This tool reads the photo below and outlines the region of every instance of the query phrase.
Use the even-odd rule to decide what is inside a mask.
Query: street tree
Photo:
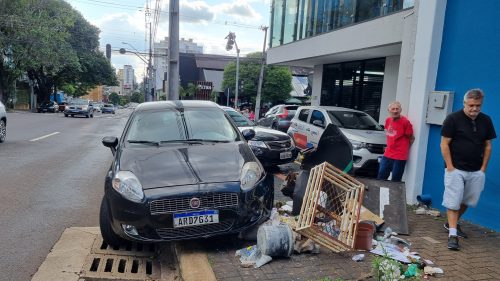
[[[140,103],[144,102],[144,96],[141,92],[137,91],[133,93],[130,99],[131,102]]]
[[[120,96],[115,92],[114,92],[110,94],[108,98],[109,102],[110,102],[115,105],[118,105],[120,102]]]
[[[290,97],[290,93],[292,90],[292,76],[288,67],[280,66],[272,66],[266,65],[264,71],[264,77],[261,98],[263,102],[270,102],[274,103],[278,102],[282,102]],[[239,99],[248,98],[254,103],[257,93],[258,82],[261,65],[261,52],[255,52],[247,55],[244,59],[240,60],[239,77],[240,84],[239,91]],[[224,69],[223,88],[225,89],[229,88],[232,94],[235,90],[235,81],[236,63],[231,61]]]
[[[87,22],[80,13],[73,9],[70,4],[62,0],[47,0],[43,1],[21,0],[14,1],[0,1],[0,54],[7,60],[0,60],[0,99],[5,101],[8,93],[12,91],[15,81],[24,74],[27,74],[33,85],[39,101],[46,100],[57,88],[72,85],[75,95],[85,94],[88,89],[100,84],[117,85],[115,73],[109,62],[99,50],[98,38],[99,30]]]

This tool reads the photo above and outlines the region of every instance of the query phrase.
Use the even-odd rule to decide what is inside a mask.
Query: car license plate
[[[286,152],[284,152],[280,153],[280,159],[287,159],[292,157],[292,152],[290,151]]]
[[[217,223],[219,222],[219,217],[218,210],[205,210],[203,211],[190,212],[182,213],[178,213],[174,214],[173,218],[174,222],[174,228],[201,225]]]

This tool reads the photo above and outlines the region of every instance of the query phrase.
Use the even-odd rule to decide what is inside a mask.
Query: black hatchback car
[[[255,136],[248,143],[253,152],[265,168],[272,168],[278,165],[284,164],[292,162],[296,159],[298,152],[291,137],[285,133],[277,130],[256,126],[254,122],[232,108],[228,107],[222,107],[236,124],[241,131],[248,129],[253,129],[255,132]]]
[[[139,104],[130,116],[120,139],[113,137],[104,137],[102,143],[111,149],[114,155],[114,160],[105,179],[104,194],[100,211],[100,229],[105,242],[114,247],[129,240],[147,242],[154,242],[198,238],[239,232],[249,227],[262,222],[269,217],[274,196],[272,175],[266,173],[245,140],[252,138],[256,133],[251,129],[240,132],[230,120],[227,114],[214,103],[205,101],[164,101]]]

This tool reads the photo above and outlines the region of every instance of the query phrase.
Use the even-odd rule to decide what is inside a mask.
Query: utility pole
[[[167,76],[168,90],[167,96],[169,100],[178,100],[179,98],[179,56],[179,0],[169,0],[169,37],[168,60],[168,72]]]
[[[266,44],[268,26],[264,26],[260,29],[264,30],[265,34],[263,47],[262,56],[261,66],[258,84],[257,95],[256,99],[255,112],[255,121],[257,121],[260,117],[260,113],[261,95],[263,80],[264,75],[264,71],[266,56]]]
[[[152,38],[151,25],[151,21],[149,24],[149,49],[148,70],[147,68],[148,74],[148,91],[146,95],[147,99],[146,101],[152,101],[152,95],[153,95],[152,91],[153,87],[152,66]]]

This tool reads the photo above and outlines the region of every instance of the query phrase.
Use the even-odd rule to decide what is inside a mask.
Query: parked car
[[[256,124],[248,118],[242,114],[230,107],[222,106],[221,108],[229,115],[240,131],[243,131],[247,129],[253,129],[255,132],[255,137],[248,141],[248,144],[259,161],[266,168],[271,168],[275,166],[292,162],[297,158],[298,150],[296,149],[292,139],[289,135],[280,131],[256,126]]]
[[[241,131],[248,129],[253,129],[255,132],[255,137],[248,141],[248,144],[263,166],[267,168],[275,167],[275,166],[292,162],[296,159],[298,152],[291,137],[285,133],[277,130],[260,127],[248,118],[243,115],[232,108],[228,107],[221,107],[231,118]]]
[[[115,108],[113,104],[104,104],[101,109],[101,111],[103,114],[106,113],[110,113],[115,114]]]
[[[66,102],[60,102],[58,105],[58,111],[60,112],[64,112],[66,108],[68,105],[68,103]]]
[[[291,119],[294,117],[296,111],[299,106],[297,105],[276,105],[268,110],[264,116],[264,117],[258,120],[257,124],[261,126],[268,127],[285,132],[289,129]]]
[[[37,108],[37,112],[39,113],[48,112],[52,112],[54,113],[59,112],[59,105],[54,101],[44,101],[46,102],[42,102]]]
[[[87,118],[91,117],[92,119],[94,116],[94,110],[93,106],[91,102],[87,100],[73,100],[64,111],[64,116],[66,117],[70,116],[72,117],[80,115],[84,116]]]
[[[386,147],[386,138],[383,127],[376,122],[371,116],[361,111],[346,108],[326,106],[300,106],[297,111],[298,112],[292,120],[288,133],[294,139],[296,147],[303,148],[316,147],[319,140],[327,125],[332,124],[336,125],[352,144],[353,148],[353,165],[355,174],[367,176],[376,176],[378,169],[380,159]]]
[[[93,103],[93,105],[95,112],[101,112],[103,105],[102,103]]]
[[[3,103],[0,100],[0,143],[4,142],[6,138],[6,134],[7,118],[6,109]]]
[[[162,101],[139,104],[130,116],[121,137],[105,137],[102,141],[103,145],[110,148],[115,157],[105,179],[104,192],[100,210],[100,229],[104,240],[108,245],[116,246],[127,241],[155,242],[199,238],[239,232],[268,219],[273,203],[274,192],[272,175],[266,173],[246,142],[255,136],[255,131],[248,129],[240,132],[218,105],[208,101]]]

